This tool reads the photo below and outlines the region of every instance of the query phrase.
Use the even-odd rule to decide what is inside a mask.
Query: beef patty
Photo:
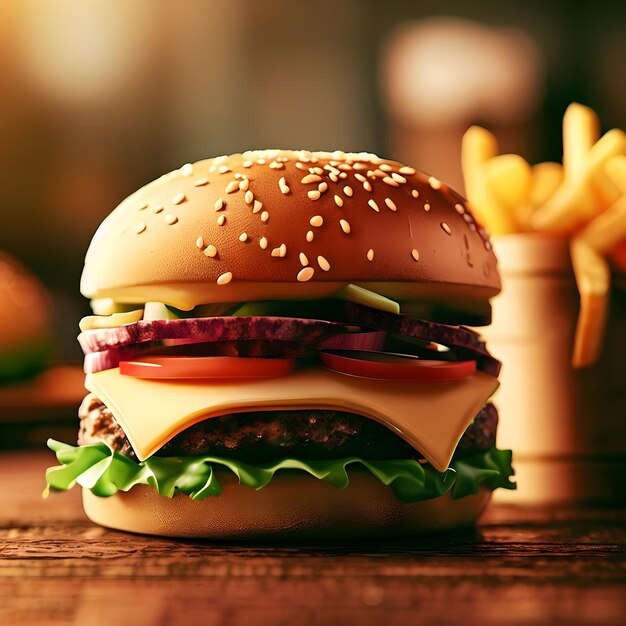
[[[332,410],[305,409],[307,410],[259,411],[230,414],[205,420],[190,427],[177,435],[157,452],[156,456],[192,456],[204,454],[240,459],[253,463],[267,462],[287,457],[309,460],[323,460],[354,456],[373,460],[423,457],[415,449],[384,425],[356,414]],[[135,454],[124,432],[106,405],[92,393],[85,397],[79,410],[80,424],[78,443],[82,445],[104,442],[112,449],[132,458]],[[493,404],[486,404],[477,415],[462,437],[455,452],[457,458],[488,449],[494,445],[498,418],[497,412]]]

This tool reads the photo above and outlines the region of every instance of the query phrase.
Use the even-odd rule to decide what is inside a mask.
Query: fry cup
[[[493,322],[488,328],[478,330],[483,334],[492,353],[503,362],[501,385],[494,399],[500,414],[497,446],[513,450],[518,486],[518,492],[496,493],[495,497],[503,501],[522,503],[553,503],[591,501],[613,504],[626,501],[624,478],[626,474],[626,385],[624,377],[624,356],[626,352],[626,279],[618,276],[614,282],[605,343],[598,362],[589,368],[575,370],[571,363],[580,300],[573,273],[567,238],[538,234],[514,234],[493,237],[492,242],[498,258],[503,287],[502,293],[493,301]]]

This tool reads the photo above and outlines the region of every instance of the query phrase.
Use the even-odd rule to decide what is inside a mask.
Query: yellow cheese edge
[[[373,380],[339,374],[319,367],[301,370],[281,378],[232,381],[170,381],[143,379],[122,375],[117,368],[87,375],[85,387],[96,394],[109,408],[123,429],[139,459],[144,460],[153,454],[177,434],[198,422],[229,413],[284,409],[326,409],[352,412],[380,422],[388,427],[422,454],[439,472],[447,469],[458,442],[472,420],[498,387],[497,379],[480,371],[462,380],[441,382],[408,382]]]

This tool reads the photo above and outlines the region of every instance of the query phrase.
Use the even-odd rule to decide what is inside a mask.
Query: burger
[[[47,484],[53,491],[82,486],[85,512],[92,521],[116,529],[159,535],[222,538],[345,537],[384,536],[443,530],[473,523],[497,487],[513,488],[510,451],[496,449],[497,412],[490,400],[498,385],[499,365],[476,332],[465,326],[489,323],[490,300],[500,289],[495,257],[485,231],[476,223],[464,199],[436,178],[368,153],[267,150],[222,156],[187,165],[148,184],[123,201],[100,225],[87,252],[80,291],[91,300],[94,315],[82,320],[79,341],[85,353],[86,396],[79,410],[78,446],[49,441],[61,465],[47,470]]]

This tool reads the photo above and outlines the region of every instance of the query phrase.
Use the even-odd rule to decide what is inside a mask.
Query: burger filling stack
[[[266,150],[219,157],[186,165],[143,187],[120,204],[101,224],[87,253],[80,291],[91,300],[94,315],[82,320],[79,341],[85,353],[86,396],[79,410],[80,424],[77,446],[49,441],[61,465],[47,470],[47,482],[52,491],[82,486],[85,511],[93,521],[115,528],[161,535],[215,537],[379,536],[447,529],[474,522],[497,487],[513,488],[510,451],[495,448],[498,413],[490,400],[498,385],[499,365],[472,327],[490,323],[490,299],[501,289],[495,259],[487,234],[474,219],[464,199],[436,178],[368,153]]]

